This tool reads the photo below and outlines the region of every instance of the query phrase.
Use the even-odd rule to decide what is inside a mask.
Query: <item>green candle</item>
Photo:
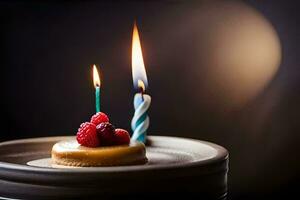
[[[96,87],[95,94],[96,99],[95,97],[96,110],[96,113],[100,112],[100,87]]]
[[[94,63],[93,68],[93,79],[95,90],[95,101],[96,113],[100,112],[100,88],[101,84],[98,71],[96,66]]]

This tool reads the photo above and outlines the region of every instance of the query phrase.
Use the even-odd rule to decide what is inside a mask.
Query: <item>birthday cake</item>
[[[102,112],[98,112],[97,114],[93,115],[90,121],[81,124],[76,135],[76,139],[72,140],[60,141],[53,146],[51,155],[53,164],[68,166],[86,167],[107,166],[114,166],[129,165],[144,164],[147,162],[145,145],[140,142],[131,142],[129,134],[125,129],[115,129],[113,125],[109,121],[107,115]]]

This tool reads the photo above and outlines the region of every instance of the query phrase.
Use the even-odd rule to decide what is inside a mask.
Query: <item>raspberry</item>
[[[105,146],[109,146],[114,144],[115,133],[115,129],[113,125],[108,122],[103,122],[96,126],[98,137],[101,142],[101,145]]]
[[[130,142],[130,136],[128,132],[126,130],[122,129],[115,129],[115,143],[118,145],[122,145],[131,143]]]
[[[109,118],[108,117],[105,113],[101,112],[97,112],[99,113],[94,114],[91,118],[90,122],[96,125],[96,126],[103,122],[109,122]]]
[[[95,147],[99,146],[99,138],[97,137],[96,126],[93,124],[89,122],[86,122],[81,124],[79,129],[78,130],[76,137],[78,143],[84,146],[89,147]]]

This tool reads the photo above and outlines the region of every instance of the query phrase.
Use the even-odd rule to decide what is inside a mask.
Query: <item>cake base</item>
[[[131,142],[129,145],[111,146],[92,148],[85,147],[80,145],[74,138],[70,140],[65,140],[57,142],[52,148],[51,156],[53,164],[68,166],[87,167],[108,166],[112,166],[135,165],[144,164],[147,162],[145,146],[143,143],[137,142]]]
[[[148,159],[148,163],[144,165],[121,166],[109,167],[54,168],[50,163],[51,151],[52,146],[57,142],[63,140],[74,139],[74,137],[58,137],[38,138],[12,141],[0,143],[0,198],[21,199],[100,199],[107,199],[123,197],[133,199],[141,197],[158,198],[162,196],[169,196],[183,197],[196,196],[202,199],[221,199],[226,197],[227,189],[228,153],[223,147],[215,144],[203,141],[184,138],[152,136],[148,136],[146,146],[146,155]]]

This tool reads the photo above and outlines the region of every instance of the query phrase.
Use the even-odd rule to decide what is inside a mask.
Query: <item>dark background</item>
[[[102,81],[102,108],[116,125],[130,130],[130,121],[133,114],[133,93],[130,59],[132,24],[136,18],[140,28],[144,56],[149,82],[147,93],[151,94],[153,100],[149,114],[151,119],[150,135],[172,135],[195,138],[211,141],[226,147],[230,153],[229,194],[232,199],[240,199],[264,197],[287,197],[297,193],[300,167],[299,156],[300,147],[299,126],[300,99],[299,42],[299,12],[296,4],[288,1],[268,1],[250,0],[244,2],[260,11],[271,23],[277,32],[282,46],[282,58],[279,70],[272,80],[262,92],[249,102],[233,110],[206,109],[189,101],[202,92],[186,82],[189,77],[189,68],[172,61],[175,57],[185,57],[178,53],[176,48],[166,48],[168,36],[165,25],[176,26],[176,22],[170,20],[172,15],[183,15],[191,9],[202,5],[203,1],[89,1],[85,2],[77,1],[46,2],[34,1],[0,1],[1,81],[1,141],[20,138],[75,134],[80,123],[89,119],[94,111],[94,92],[90,65],[94,63],[101,65]],[[186,91],[194,91],[192,95]]]

